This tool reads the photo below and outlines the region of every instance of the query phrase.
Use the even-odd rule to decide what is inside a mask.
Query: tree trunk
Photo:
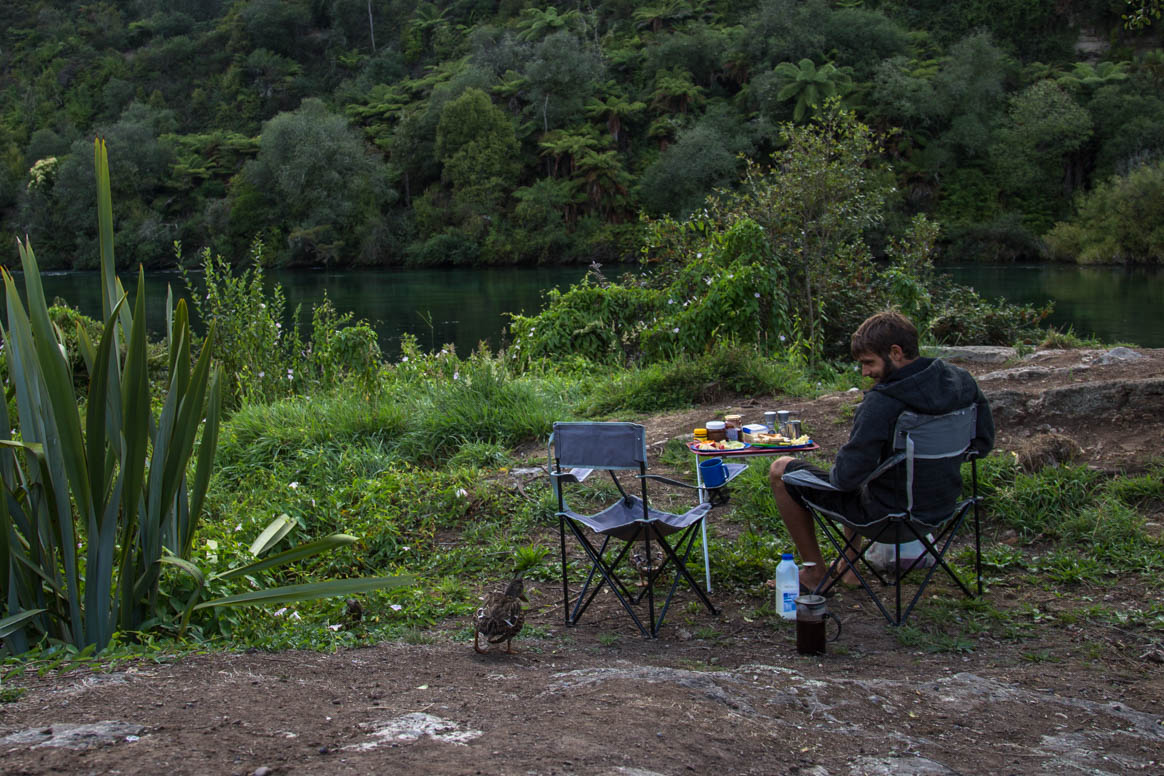
[[[372,9],[372,0],[367,0],[367,7],[372,51],[375,55],[376,49],[374,30],[374,23]]]

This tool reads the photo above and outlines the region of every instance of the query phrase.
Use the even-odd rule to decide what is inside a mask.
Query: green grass
[[[461,361],[448,356],[421,356],[387,375],[379,391],[347,391],[244,407],[226,422],[204,523],[195,543],[194,559],[210,572],[246,561],[250,542],[274,516],[285,513],[295,521],[286,545],[335,532],[352,533],[359,542],[256,580],[256,584],[289,584],[309,579],[407,573],[417,577],[415,586],[361,596],[364,618],[350,623],[341,598],[286,607],[259,607],[198,613],[193,634],[204,643],[327,650],[390,639],[418,642],[446,638],[450,621],[466,632],[480,590],[523,570],[528,585],[556,586],[559,576],[555,503],[545,477],[526,479],[521,492],[514,487],[513,466],[543,463],[544,440],[553,419],[582,417],[589,401],[578,388],[584,379],[550,373],[515,376],[481,356]],[[980,463],[986,583],[1056,591],[1129,583],[1160,590],[1164,545],[1145,530],[1145,515],[1158,514],[1164,502],[1164,461],[1135,476],[1115,477],[1080,467],[1062,467],[1028,475],[1019,472],[1010,456],[995,455]],[[1164,630],[1164,610],[1149,607],[1117,614],[1092,603],[1053,615],[1032,607],[1007,607],[1000,595],[969,601],[939,576],[930,595],[896,636],[903,646],[933,652],[967,652],[983,637],[1017,640],[1029,637],[1031,623],[1056,627],[1083,616],[1156,633]],[[710,550],[718,589],[752,597],[751,618],[770,620],[771,594],[765,586],[780,553],[792,547],[771,496],[764,459],[732,482],[730,504],[711,513]],[[618,496],[608,476],[600,472],[575,490],[578,505],[605,505]],[[664,446],[661,463],[693,482],[693,458],[678,438]],[[146,654],[176,649],[166,626],[150,633],[124,635]],[[191,591],[186,576],[167,570],[162,593],[178,606]],[[677,509],[694,503],[690,491],[664,489],[663,506]],[[973,556],[964,542],[949,559],[969,580]],[[702,618],[702,606],[690,601],[692,628],[708,628],[704,638],[719,638]],[[703,575],[698,539],[688,567],[698,579]],[[238,581],[213,593],[224,594],[251,588],[249,580]],[[1008,530],[1018,535],[1005,545],[993,538]]]

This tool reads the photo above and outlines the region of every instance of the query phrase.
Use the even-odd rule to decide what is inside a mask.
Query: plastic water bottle
[[[776,587],[776,605],[782,617],[788,620],[796,620],[796,607],[795,600],[800,594],[799,572],[792,553],[783,553],[781,561],[777,566],[775,575]]]

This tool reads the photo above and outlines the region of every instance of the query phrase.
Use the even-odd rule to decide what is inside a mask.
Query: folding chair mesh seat
[[[698,487],[648,473],[644,427],[634,423],[555,423],[550,441],[550,474],[557,502],[559,523],[565,624],[574,626],[602,588],[607,585],[645,637],[657,637],[667,610],[680,582],[686,582],[713,615],[716,609],[688,572],[687,564],[698,530],[713,504],[701,503],[681,514],[660,511],[649,505],[647,489],[648,480],[657,480],[698,491]],[[595,514],[582,514],[566,505],[566,486],[583,481],[595,470],[607,470],[622,497]],[[579,542],[591,565],[579,592],[571,594],[567,558],[567,532]],[[636,545],[640,546],[639,565],[645,582],[644,589],[635,593],[617,576],[620,565]],[[673,572],[669,589],[657,615],[654,586],[667,572]],[[639,484],[640,495],[629,495],[615,474],[620,471],[633,473]],[[646,598],[646,618],[641,617],[638,610]],[[747,467],[733,467],[733,476]]]
[[[969,447],[976,433],[977,409],[972,406],[941,415],[926,415],[908,411],[901,414],[895,426],[893,446],[894,454],[865,479],[860,486],[863,504],[868,504],[869,484],[881,477],[898,477],[903,503],[901,511],[883,515],[873,515],[863,522],[830,510],[814,502],[813,492],[838,491],[831,483],[803,470],[785,473],[782,478],[786,484],[796,485],[822,531],[836,550],[837,555],[815,593],[825,593],[834,586],[845,570],[851,568],[880,611],[893,626],[903,624],[921,597],[938,568],[942,568],[969,598],[975,595],[946,562],[945,555],[969,510],[973,506],[975,541],[975,570],[978,596],[982,594],[980,525],[978,509],[976,455]],[[971,460],[972,497],[958,502],[960,493],[952,494],[948,502],[953,508],[936,511],[931,506],[915,504],[915,485],[925,479],[934,468],[958,465],[964,460]],[[873,542],[896,545],[892,583],[869,562],[865,555]],[[896,610],[891,614],[859,568],[860,563],[884,586],[892,585],[895,589]],[[903,614],[901,584],[909,571],[927,572]],[[917,540],[924,548],[924,554],[902,571],[900,544]],[[850,541],[835,523],[849,527],[856,533]],[[862,537],[871,540],[861,547]]]

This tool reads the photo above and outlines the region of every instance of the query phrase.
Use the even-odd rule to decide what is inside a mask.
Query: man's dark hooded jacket
[[[977,430],[971,447],[983,456],[994,446],[994,426],[990,407],[973,378],[968,372],[937,359],[917,358],[868,391],[857,409],[849,441],[839,451],[830,474],[831,484],[845,491],[857,490],[863,481],[880,463],[893,455],[892,443],[894,428],[899,415],[907,410],[930,415],[941,414],[977,404]],[[961,490],[960,463],[955,459],[926,462],[924,476],[915,477],[914,514],[924,520],[941,520],[950,514]],[[905,507],[904,466],[898,466],[896,476],[882,476],[870,484],[866,510],[876,518]]]

